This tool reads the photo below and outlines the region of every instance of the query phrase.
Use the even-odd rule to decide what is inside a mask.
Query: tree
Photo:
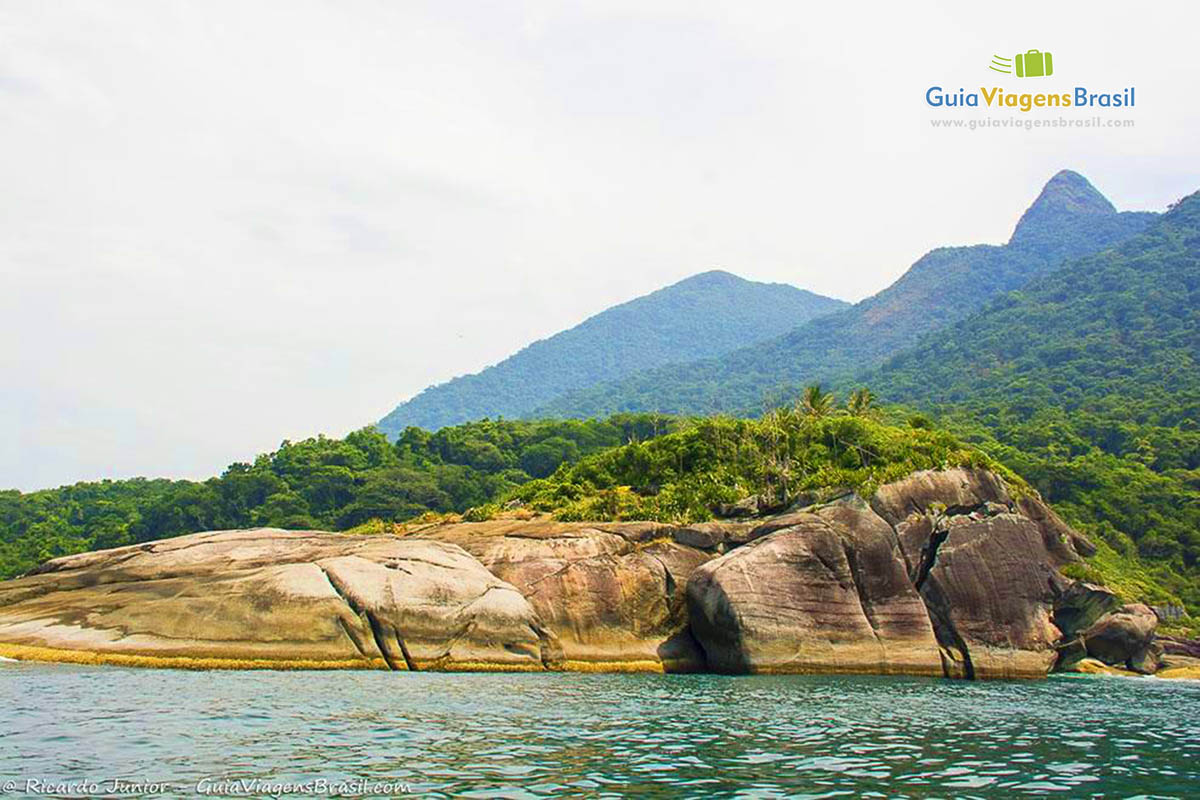
[[[338,513],[337,524],[343,528],[353,527],[372,519],[391,521],[404,520],[418,515],[427,510],[441,511],[450,510],[450,497],[439,488],[433,476],[427,473],[404,467],[394,467],[368,472],[353,500],[344,506]]]
[[[806,417],[821,418],[831,415],[835,399],[832,394],[824,391],[818,383],[805,388],[801,400],[801,409]]]
[[[860,417],[872,416],[876,411],[874,404],[875,398],[871,391],[865,387],[860,387],[852,392],[849,397],[847,404],[847,411],[851,416]]]
[[[520,466],[527,474],[534,478],[544,478],[550,476],[561,464],[573,462],[579,459],[579,448],[575,443],[560,436],[553,436],[526,448],[520,459]]]

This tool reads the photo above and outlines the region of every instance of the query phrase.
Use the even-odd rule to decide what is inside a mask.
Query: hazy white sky
[[[30,489],[105,476],[206,476],[290,438],[342,433],[373,421],[424,386],[482,367],[611,305],[711,267],[855,300],[882,289],[933,245],[1002,241],[1045,180],[1062,166],[1082,171],[1122,209],[1157,209],[1200,186],[1195,38],[1200,10],[1195,2],[1119,3],[910,3],[850,4],[654,2],[486,3],[279,0],[275,2],[87,2],[0,0],[0,485]],[[932,131],[925,88],[1015,84],[986,71],[990,57],[1033,48],[1054,52],[1057,87],[1138,88],[1134,130]]]

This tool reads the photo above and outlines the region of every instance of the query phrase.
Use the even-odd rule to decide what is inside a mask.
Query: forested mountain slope
[[[533,416],[599,416],[624,410],[649,410],[673,413],[747,412],[761,410],[764,403],[800,386],[827,380],[871,366],[917,341],[923,335],[963,318],[995,296],[1017,289],[1033,278],[1052,272],[1068,259],[1100,251],[1142,230],[1157,215],[1145,212],[1120,212],[1082,176],[1066,169],[1053,176],[1019,222],[1008,244],[938,248],[924,256],[890,287],[852,307],[805,324],[773,340],[740,349],[722,357],[639,372],[623,380],[604,383],[566,395],[539,408]]]
[[[750,282],[724,271],[706,272],[597,314],[575,327],[535,343],[490,368],[427,389],[389,413],[378,426],[393,437],[410,425],[432,430],[448,425],[490,417],[521,417],[566,392],[661,365],[715,356],[777,335],[811,319],[843,308],[848,304],[787,285]]]

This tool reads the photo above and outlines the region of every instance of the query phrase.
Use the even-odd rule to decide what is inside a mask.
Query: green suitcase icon
[[[1032,49],[1023,54],[1017,54],[1015,58],[1016,73],[1018,77],[1033,77],[1050,76],[1053,72],[1052,54],[1048,52],[1042,52]]]

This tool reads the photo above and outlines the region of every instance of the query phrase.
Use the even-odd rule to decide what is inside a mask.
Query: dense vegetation
[[[655,520],[673,522],[709,520],[717,507],[757,495],[765,504],[781,506],[804,496],[817,500],[826,488],[847,488],[869,495],[879,484],[900,478],[916,470],[963,466],[984,466],[1005,471],[978,450],[964,445],[946,432],[927,429],[918,417],[917,426],[889,426],[875,420],[865,407],[856,414],[834,411],[827,402],[805,408],[779,408],[756,420],[714,417],[689,420],[679,431],[657,438],[607,450],[562,467],[550,477],[525,483],[514,495],[536,510],[553,512],[558,518],[572,520]],[[1016,486],[1024,485],[1018,478],[1004,471]]]
[[[347,529],[372,519],[406,520],[428,512],[460,512],[502,497],[530,479],[548,476],[561,466],[605,449],[667,433],[678,425],[676,421],[649,415],[627,416],[588,422],[477,422],[431,433],[410,428],[394,444],[374,428],[355,432],[342,439],[317,438],[287,443],[249,463],[232,464],[221,476],[202,482],[135,479],[81,483],[57,489],[28,493],[0,492],[0,578],[16,575],[47,559],[76,552],[148,541],[196,531],[256,526],[310,529]]]
[[[1144,229],[1156,214],[1119,212],[1079,174],[1063,170],[1052,179],[1022,217],[1008,245],[939,248],[924,256],[890,287],[852,307],[804,324],[777,338],[731,352],[722,357],[652,369],[569,393],[541,407],[538,417],[585,417],[628,411],[656,411],[676,414],[759,413],[785,396],[790,388],[852,375],[917,342],[922,336],[966,317],[998,295],[1020,288],[1030,280],[1056,270],[1067,259],[1095,253]]]
[[[1121,553],[1140,555],[1162,580],[1196,609],[1200,604],[1200,194],[1185,198],[1149,230],[1113,249],[1075,263],[994,302],[981,312],[889,361],[867,379],[880,396],[935,412],[943,421],[1027,478],[1064,514]]]
[[[409,425],[434,430],[444,426],[487,417],[522,417],[564,393],[603,381],[621,378],[637,370],[714,356],[775,336],[809,320],[845,307],[846,303],[786,285],[749,282],[726,272],[714,271],[697,275],[638,299],[610,308],[573,328],[533,344],[493,367],[428,389],[391,412],[380,423],[381,430],[395,437]]]

